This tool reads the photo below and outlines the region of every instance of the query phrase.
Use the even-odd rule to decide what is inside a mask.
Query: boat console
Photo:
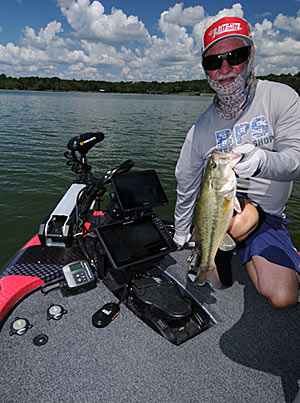
[[[87,292],[96,287],[101,282],[117,297],[118,303],[108,302],[93,315],[92,323],[96,327],[105,327],[118,316],[121,302],[152,328],[172,343],[178,345],[207,329],[213,324],[212,318],[204,308],[187,294],[183,287],[161,269],[160,262],[168,255],[176,250],[172,237],[173,225],[162,220],[154,211],[155,207],[168,205],[168,200],[158,176],[155,170],[130,170],[135,165],[130,159],[115,168],[108,171],[99,179],[94,177],[91,172],[91,167],[87,162],[87,152],[104,138],[103,133],[86,133],[70,140],[68,144],[69,151],[65,155],[73,171],[78,174],[78,178],[70,187],[50,215],[41,223],[38,234],[39,248],[28,248],[9,265],[9,270],[15,270],[18,264],[22,269],[21,275],[33,275],[36,267],[44,267],[43,272],[50,264],[52,277],[46,279],[40,276],[45,283],[42,287],[42,292],[46,293],[58,288],[64,297]],[[100,207],[108,184],[110,188],[105,210]],[[54,265],[54,259],[59,260]],[[48,263],[43,265],[44,259]]]

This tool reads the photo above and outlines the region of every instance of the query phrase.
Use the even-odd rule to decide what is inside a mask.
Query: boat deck
[[[209,286],[201,287],[190,284],[186,279],[188,249],[171,254],[161,263],[161,267],[184,286],[212,315],[216,323],[204,332],[178,346],[172,344],[150,328],[122,304],[119,316],[107,328],[99,329],[93,327],[91,319],[94,312],[106,303],[116,300],[111,292],[101,283],[91,291],[66,298],[57,289],[45,295],[38,291],[29,296],[19,304],[4,325],[0,335],[0,347],[2,374],[0,382],[1,402],[51,402],[152,403],[221,403],[268,403],[293,402],[298,391],[300,383],[300,304],[289,310],[277,310],[268,305],[265,299],[259,295],[248,278],[245,268],[241,267],[236,255],[233,262],[233,285],[223,290],[212,290]],[[26,317],[33,326],[23,336],[9,335],[9,326],[16,317]],[[51,304],[61,304],[68,312],[59,320],[46,320],[46,311]],[[44,346],[33,345],[33,337],[43,333],[50,338]]]

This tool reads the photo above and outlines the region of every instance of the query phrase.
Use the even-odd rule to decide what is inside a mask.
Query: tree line
[[[89,80],[69,80],[56,77],[46,78],[48,77],[11,77],[4,74],[0,74],[0,89],[13,90],[48,91],[68,91],[91,92],[133,93],[140,94],[184,94],[199,95],[208,94],[212,91],[209,86],[206,79],[200,80],[194,80],[171,82],[160,82],[154,81],[150,82],[144,81],[135,82],[131,81],[127,82],[126,81],[116,82]],[[300,95],[300,72],[294,75],[286,74],[276,75],[272,74],[257,78],[280,82],[288,85],[295,89]]]

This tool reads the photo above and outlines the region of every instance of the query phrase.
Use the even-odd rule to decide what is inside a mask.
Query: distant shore
[[[102,92],[97,91],[97,93],[102,94],[115,94],[142,95],[147,95],[151,96],[156,95],[167,96],[171,95],[180,96],[190,96],[211,97],[215,95],[214,93],[210,92],[205,93],[197,92],[190,92],[186,91],[178,92],[167,93],[157,92],[145,92],[147,93],[139,92],[116,92],[110,91],[112,92],[100,91]],[[58,90],[46,89],[44,90],[28,89],[6,88],[0,88],[0,91],[23,91],[32,92],[65,93],[96,93],[96,91],[64,90]]]
[[[56,77],[19,77],[19,78],[7,76],[4,74],[0,74],[0,89],[7,90],[21,90],[42,91],[65,92],[81,92],[116,93],[140,94],[173,95],[206,96],[211,96],[213,95],[206,79],[173,82],[141,81],[136,82],[132,81],[110,82],[106,81],[86,80],[69,80]],[[288,85],[300,93],[300,72],[294,75],[288,74],[261,76],[256,78],[279,82]]]

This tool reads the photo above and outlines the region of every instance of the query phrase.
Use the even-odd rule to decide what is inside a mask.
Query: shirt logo
[[[223,129],[215,132],[217,149],[222,152],[227,152],[232,149],[234,145],[238,146],[246,142],[252,143],[256,147],[262,146],[266,147],[273,142],[275,138],[270,131],[270,127],[266,116],[261,115],[254,118],[249,122],[242,122],[234,125],[232,129],[228,128]]]

